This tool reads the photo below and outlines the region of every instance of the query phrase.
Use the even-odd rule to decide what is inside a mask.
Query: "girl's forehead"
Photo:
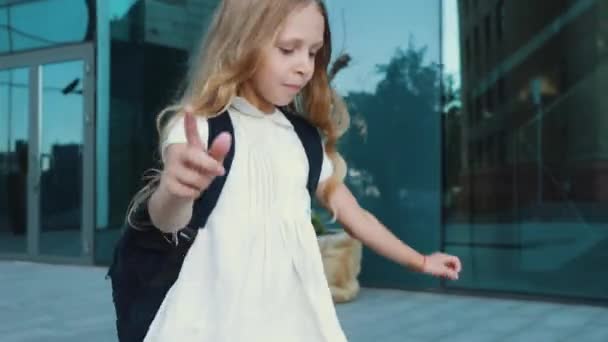
[[[277,36],[279,40],[297,40],[311,43],[315,43],[323,40],[325,27],[325,21],[323,16],[317,5],[313,1],[311,3],[305,6],[294,9],[286,19],[280,28]]]

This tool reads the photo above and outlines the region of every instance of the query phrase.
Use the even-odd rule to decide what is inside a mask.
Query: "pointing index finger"
[[[186,106],[185,109],[184,123],[187,142],[189,146],[199,148],[202,150],[205,148],[200,138],[197,121],[193,113],[193,110],[191,106]]]

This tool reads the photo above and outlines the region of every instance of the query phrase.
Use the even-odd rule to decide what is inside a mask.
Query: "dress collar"
[[[285,116],[279,109],[275,107],[273,112],[268,114],[264,113],[254,106],[248,101],[244,98],[239,96],[235,96],[231,102],[231,107],[241,114],[261,119],[268,119],[277,125],[284,128],[293,128],[289,120]]]

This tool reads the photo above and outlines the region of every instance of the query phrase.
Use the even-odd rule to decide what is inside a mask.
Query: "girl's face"
[[[291,103],[300,90],[310,81],[315,69],[315,58],[317,53],[323,46],[324,28],[324,18],[319,9],[317,4],[312,1],[307,5],[296,9],[287,17],[274,42],[263,50],[260,65],[256,72],[243,88],[243,96],[259,109],[268,113],[272,112],[275,106],[284,106]]]

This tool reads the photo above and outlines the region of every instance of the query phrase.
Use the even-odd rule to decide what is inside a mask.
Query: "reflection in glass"
[[[351,115],[351,127],[341,141],[340,149],[348,164],[347,182],[361,204],[375,214],[398,236],[419,250],[434,250],[439,248],[440,138],[438,107],[440,79],[439,56],[439,1],[414,1],[384,0],[372,5],[366,2],[343,1],[327,1],[334,47],[334,61],[345,54],[351,59],[338,73],[332,83],[344,98]],[[403,271],[399,266],[372,253],[368,253],[363,257],[362,282],[369,285],[402,287],[437,286],[432,279],[418,277]]]
[[[460,47],[445,52],[463,55],[462,84],[454,93],[464,100],[445,115],[444,125],[445,157],[444,192],[445,244],[447,251],[462,257],[466,266],[462,280],[449,286],[536,294],[599,298],[608,298],[608,277],[605,270],[608,253],[608,191],[608,168],[604,90],[608,79],[605,42],[608,38],[608,32],[601,27],[608,9],[608,0],[530,3],[489,0],[480,3],[477,11],[464,13],[466,1],[458,1],[451,15],[459,17]],[[476,27],[483,27],[483,39],[476,39]],[[473,42],[473,54],[467,53],[469,42]],[[524,26],[520,19],[524,12],[527,19]]]
[[[87,40],[91,40],[93,36],[94,20],[89,20],[94,12],[95,0],[46,0],[44,1],[9,1],[5,3],[0,2],[0,54],[13,52]],[[33,18],[44,18],[44,20],[33,20]]]
[[[440,139],[440,125],[437,111],[439,95],[439,12],[439,1],[423,1],[383,0],[374,5],[364,2],[341,0],[326,1],[333,32],[334,60],[343,52],[351,56],[351,62],[337,74],[333,84],[345,98],[353,116],[353,127],[343,140],[341,148],[350,166],[349,183],[362,203],[373,211],[402,238],[423,250],[439,249]],[[206,27],[218,0],[201,0],[182,2],[111,0],[109,6],[111,34],[111,70],[110,99],[97,99],[109,102],[109,132],[97,132],[98,137],[108,137],[107,142],[98,144],[108,146],[107,196],[97,196],[98,204],[106,200],[108,210],[97,214],[108,216],[97,220],[108,224],[96,228],[96,261],[105,262],[110,259],[113,243],[123,222],[128,201],[141,185],[141,174],[148,168],[157,166],[157,136],[154,125],[154,117],[173,97],[185,72],[188,56]],[[385,278],[392,284],[403,287],[412,284],[407,277],[413,276],[396,266],[371,254],[365,257],[364,276],[371,283]],[[429,280],[416,278],[415,284]]]
[[[27,69],[5,69],[0,71],[0,253],[22,253],[26,252],[27,218],[27,200],[26,189],[28,169],[27,165],[29,116],[29,82]]]
[[[97,174],[97,225],[95,235],[95,259],[99,262],[109,262],[115,241],[124,222],[126,209],[132,196],[142,185],[142,175],[145,170],[158,166],[157,146],[158,140],[155,124],[155,115],[173,99],[186,72],[189,55],[200,39],[219,0],[168,1],[110,0],[108,4],[110,13],[109,24],[111,34],[109,98],[98,98],[97,101],[106,101],[108,108],[108,116],[100,119],[108,125],[97,125],[97,155],[98,159]]]
[[[42,71],[42,91],[41,135],[39,161],[40,173],[40,253],[46,255],[81,256],[82,185],[83,113],[83,71],[84,66],[82,60],[55,64],[44,65]]]

